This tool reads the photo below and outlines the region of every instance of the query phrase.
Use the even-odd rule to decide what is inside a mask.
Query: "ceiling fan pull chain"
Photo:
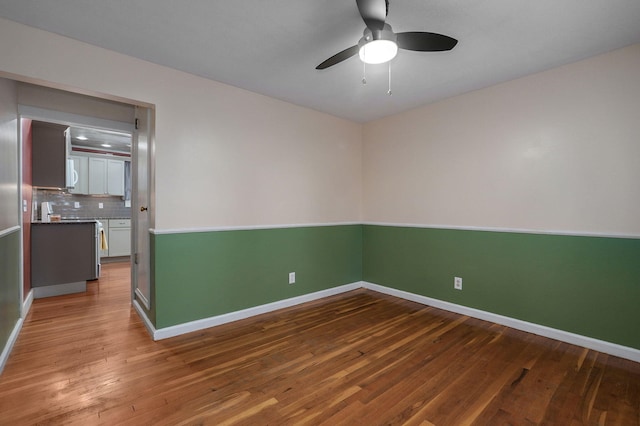
[[[387,94],[390,96],[392,95],[391,86],[391,62],[389,62],[388,65],[388,90]]]
[[[367,84],[366,77],[366,64],[367,63],[363,62],[363,73],[362,84],[365,85]]]

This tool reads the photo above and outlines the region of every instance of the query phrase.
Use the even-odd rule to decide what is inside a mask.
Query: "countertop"
[[[96,219],[66,219],[68,220],[54,221],[49,222],[37,221],[31,222],[32,224],[53,225],[75,224],[90,223],[95,223],[99,221]]]
[[[132,220],[128,217],[115,218],[111,217],[112,218],[72,218],[62,219],[61,221],[53,222],[55,221],[48,222],[44,222],[40,220],[30,222],[33,224],[62,224],[85,223],[94,223],[98,221],[103,222],[110,220]]]

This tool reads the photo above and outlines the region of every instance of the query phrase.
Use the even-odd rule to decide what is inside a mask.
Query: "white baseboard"
[[[22,315],[21,315],[23,319],[26,319],[32,305],[34,298],[34,292],[32,288],[27,295],[23,303],[22,310]]]
[[[9,337],[7,342],[2,351],[0,355],[0,375],[4,368],[22,327],[23,323],[24,322],[22,318],[19,318],[16,323]]]
[[[640,350],[537,324],[428,297],[371,283],[361,281],[313,293],[250,308],[159,329],[155,328],[138,302],[134,300],[133,305],[143,320],[147,329],[154,340],[160,340],[216,326],[312,301],[357,289],[363,288],[463,315],[507,326],[519,330],[576,345],[640,363]]]
[[[337,287],[270,303],[238,311],[176,325],[159,329],[155,329],[152,333],[154,340],[160,340],[216,326],[262,314],[316,300],[364,287],[362,282],[356,282]]]
[[[363,287],[375,291],[430,306],[456,313],[492,322],[530,333],[576,345],[630,360],[640,363],[640,350],[600,340],[516,319],[472,308],[395,289],[363,281]]]
[[[137,300],[133,300],[132,304],[133,304],[134,308],[143,321],[146,328],[153,340],[157,340],[155,337],[156,330],[154,326],[146,314],[144,310],[140,305]]]

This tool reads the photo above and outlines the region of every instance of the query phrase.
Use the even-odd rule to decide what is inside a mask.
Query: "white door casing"
[[[148,108],[136,107],[136,128],[133,135],[132,158],[135,159],[132,163],[132,266],[131,270],[132,276],[132,301],[135,297],[149,310],[151,306],[150,265],[150,230],[153,226],[153,212],[152,197],[153,191],[149,184],[154,181],[151,177],[153,149],[152,150],[154,110]]]

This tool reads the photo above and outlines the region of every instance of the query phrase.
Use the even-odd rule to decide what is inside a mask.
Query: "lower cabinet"
[[[85,222],[65,222],[31,223],[31,286],[35,298],[47,297],[86,291],[86,281],[97,278],[99,272],[96,252],[97,248],[96,239],[96,222],[89,220]]]
[[[107,220],[102,220],[103,227],[107,240],[107,250],[100,250],[100,257],[102,258],[106,257],[129,256],[131,252],[131,223],[130,219],[111,219]]]

